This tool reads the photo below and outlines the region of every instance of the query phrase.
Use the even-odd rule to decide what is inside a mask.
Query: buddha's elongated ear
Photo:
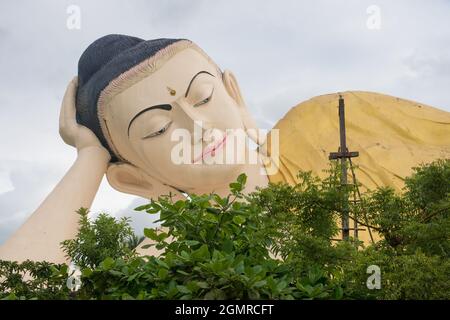
[[[248,135],[253,141],[259,145],[262,145],[265,141],[265,135],[261,137],[258,133],[258,128],[256,124],[247,107],[242,95],[237,81],[233,73],[229,70],[225,70],[222,76],[224,85],[229,95],[235,100],[239,107],[243,124],[246,131]]]
[[[181,198],[182,194],[177,190],[164,184],[148,175],[142,170],[130,164],[124,163],[114,163],[109,165],[106,174],[108,181],[113,188],[121,192],[139,196],[148,199],[157,199],[159,196],[171,194],[176,198]]]

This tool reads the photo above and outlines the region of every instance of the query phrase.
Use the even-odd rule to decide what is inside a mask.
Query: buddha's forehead
[[[162,104],[169,104],[185,95],[186,90],[192,78],[200,71],[207,71],[213,74],[217,74],[216,66],[209,59],[199,52],[192,48],[188,48],[176,54],[168,60],[157,70],[121,92],[111,99],[105,111],[105,115],[108,120],[119,119],[123,119],[125,123],[140,111],[150,106]]]

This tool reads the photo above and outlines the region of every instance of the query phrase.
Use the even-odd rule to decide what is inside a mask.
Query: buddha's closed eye
[[[173,121],[170,121],[166,124],[160,129],[144,136],[142,139],[146,139],[158,136],[166,132],[168,128],[169,128]]]
[[[194,104],[193,107],[199,107],[199,106],[207,104],[212,98],[214,92],[214,88],[213,88],[210,93],[209,96]]]

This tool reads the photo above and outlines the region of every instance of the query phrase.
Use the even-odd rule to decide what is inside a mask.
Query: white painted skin
[[[126,162],[110,163],[110,155],[91,131],[77,123],[75,117],[75,98],[77,83],[75,78],[68,86],[61,108],[60,123],[60,135],[66,143],[76,148],[78,152],[76,161],[55,188],[31,216],[0,248],[0,259],[19,261],[29,260],[62,263],[68,261],[60,247],[60,242],[74,237],[77,232],[79,216],[75,212],[81,207],[90,208],[105,172],[110,184],[119,191],[150,199],[171,192],[177,197],[183,197],[178,190],[197,194],[215,192],[221,195],[228,194],[230,184],[242,171],[248,175],[246,192],[252,191],[258,186],[265,186],[268,182],[267,176],[260,174],[261,164],[226,164],[222,165],[194,164],[174,164],[170,156],[176,141],[171,141],[171,132],[176,129],[194,130],[194,121],[202,121],[207,132],[224,132],[228,129],[257,129],[242,98],[235,76],[229,71],[219,74],[214,64],[196,51],[188,48],[176,54],[156,71],[112,98],[105,109],[104,116],[114,145]],[[151,110],[143,113],[134,120],[128,133],[128,127],[132,118],[147,107],[170,103],[172,110]],[[192,146],[199,144],[205,149],[209,143],[204,135],[202,139],[192,139]],[[199,71],[206,71],[214,75],[200,74],[192,82],[188,95],[185,94],[191,80]],[[143,139],[167,126],[165,133]],[[219,157],[224,155],[223,150],[213,155]],[[199,103],[209,97],[208,103]],[[177,93],[172,95],[168,87]]]

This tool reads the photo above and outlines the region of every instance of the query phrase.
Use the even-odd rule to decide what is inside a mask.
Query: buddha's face
[[[213,63],[196,50],[189,48],[174,55],[157,70],[112,98],[104,110],[104,119],[114,145],[120,154],[131,165],[141,170],[147,175],[158,180],[164,184],[186,191],[210,188],[227,181],[233,180],[242,170],[243,164],[227,163],[225,156],[228,147],[232,148],[237,160],[242,158],[237,147],[227,143],[227,131],[238,129],[243,132],[244,127],[241,115],[243,107],[235,95],[233,89],[237,84],[225,81]],[[181,143],[180,132],[185,138],[188,133],[190,149],[183,149],[184,156],[189,152],[188,161],[180,162],[178,158]]]

